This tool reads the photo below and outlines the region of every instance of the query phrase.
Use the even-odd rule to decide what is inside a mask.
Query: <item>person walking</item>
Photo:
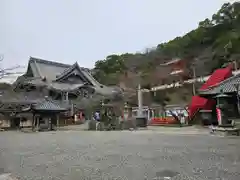
[[[100,122],[100,114],[97,110],[94,115],[94,119],[96,120],[96,132],[99,128]]]

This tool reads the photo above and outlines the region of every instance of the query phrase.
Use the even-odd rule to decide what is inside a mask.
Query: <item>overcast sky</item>
[[[77,60],[81,66],[90,68],[94,66],[94,62],[103,58],[110,54],[141,51],[146,48],[155,46],[160,43],[181,35],[197,27],[199,21],[209,17],[219,9],[226,0],[0,0],[0,53],[4,55],[4,62],[2,66],[8,66],[16,64],[26,65],[29,57],[30,56],[67,63],[73,63]]]

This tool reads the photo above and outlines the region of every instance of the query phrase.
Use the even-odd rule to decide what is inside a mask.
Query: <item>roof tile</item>
[[[62,107],[58,104],[55,102],[53,102],[49,100],[45,100],[43,101],[38,103],[33,106],[33,109],[39,111],[66,111],[66,109]]]
[[[209,90],[205,91],[200,91],[200,94],[204,95],[205,94],[217,94],[222,93],[220,92],[227,93],[236,92],[237,90],[235,86],[235,84],[239,84],[240,86],[240,74],[233,76],[223,81],[216,86]]]

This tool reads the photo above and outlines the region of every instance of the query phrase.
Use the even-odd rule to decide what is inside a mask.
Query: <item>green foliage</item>
[[[208,18],[200,22],[198,28],[181,37],[177,37],[169,42],[159,44],[155,49],[149,50],[142,54],[134,54],[110,55],[106,57],[106,59],[97,61],[95,65],[95,75],[96,79],[105,84],[116,84],[119,80],[119,76],[125,72],[134,69],[142,74],[141,78],[149,81],[147,74],[151,73],[157,66],[166,60],[170,60],[177,57],[179,58],[194,59],[200,57],[205,49],[211,49],[210,54],[208,54],[207,69],[213,70],[220,67],[227,62],[232,60],[232,56],[240,54],[240,5],[239,1],[234,3],[225,3],[217,13],[212,15],[212,18]],[[205,67],[201,72],[206,74]]]
[[[126,69],[125,62],[126,59],[132,55],[130,54],[124,54],[120,55],[110,55],[105,58],[107,59],[97,61],[95,64],[95,69],[94,67],[95,73],[94,77],[102,83],[107,84],[116,84],[116,83],[118,80],[118,76],[123,73],[124,73]]]

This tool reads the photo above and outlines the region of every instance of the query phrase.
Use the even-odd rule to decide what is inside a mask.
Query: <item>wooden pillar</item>
[[[48,120],[48,128],[51,132],[52,128],[52,117],[49,117]]]
[[[34,131],[35,127],[35,114],[33,112],[32,125],[32,131]]]
[[[37,124],[37,128],[36,128],[38,132],[39,130],[40,124],[40,120],[39,116],[36,117]]]
[[[65,94],[64,92],[61,92],[61,98],[63,102],[65,100],[65,96],[64,98]]]
[[[57,129],[59,126],[59,114],[56,115],[57,121]]]
[[[147,119],[149,122],[150,118],[150,113],[151,109],[149,108],[148,107],[147,114],[147,118],[149,119]]]
[[[53,116],[51,116],[51,130],[53,130]]]
[[[67,91],[65,95],[66,97],[65,98],[67,99],[65,99],[68,103],[69,97],[69,95]]]
[[[21,115],[19,121],[20,121],[19,124],[21,130],[23,128],[22,121],[23,117],[22,119]]]

